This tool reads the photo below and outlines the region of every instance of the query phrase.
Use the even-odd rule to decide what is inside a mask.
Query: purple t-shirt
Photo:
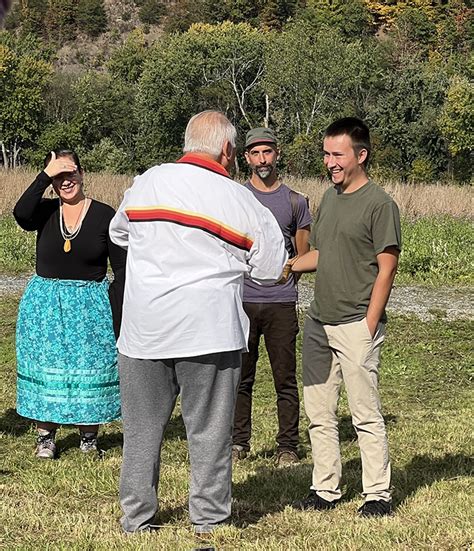
[[[259,201],[273,213],[280,227],[285,239],[285,245],[290,255],[293,253],[293,246],[291,240],[291,227],[293,219],[292,209],[290,195],[290,190],[287,186],[283,184],[274,191],[263,192],[255,188],[249,181],[243,184],[251,191]],[[244,281],[244,285],[243,302],[266,303],[296,302],[297,298],[297,291],[294,278],[290,277],[286,284],[260,285],[247,278]],[[310,225],[312,221],[311,215],[308,208],[306,200],[303,196],[299,196],[296,220],[296,227],[299,229]]]

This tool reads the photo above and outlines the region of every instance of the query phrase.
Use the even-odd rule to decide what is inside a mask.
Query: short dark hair
[[[82,169],[78,155],[74,150],[66,149],[59,149],[54,150],[56,158],[65,157],[71,157],[74,161],[77,167],[78,172],[82,172]],[[45,168],[51,160],[52,156],[51,152],[49,152],[44,159],[43,164]]]
[[[337,120],[328,126],[324,134],[324,138],[338,136],[346,134],[351,138],[354,151],[357,156],[363,148],[367,150],[367,156],[363,164],[366,168],[372,151],[369,128],[363,121],[355,117],[346,117]]]

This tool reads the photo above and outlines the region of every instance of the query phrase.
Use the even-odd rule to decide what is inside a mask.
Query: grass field
[[[397,202],[403,215],[409,219],[413,219],[427,216],[446,215],[458,218],[470,217],[473,213],[472,203],[473,195],[470,186],[461,186],[444,184],[430,185],[416,185],[390,181],[378,182]],[[117,208],[121,201],[125,190],[132,185],[134,179],[130,176],[101,173],[102,174],[86,174],[84,179],[86,193],[93,198],[107,203]],[[0,216],[10,213],[14,205],[22,193],[34,179],[36,175],[33,171],[20,169],[16,170],[0,170]],[[285,177],[284,181],[293,188],[307,194],[310,200],[311,209],[315,209],[319,203],[322,195],[329,185],[329,181],[317,179]]]
[[[474,240],[474,227],[472,223],[472,190],[467,187],[443,185],[417,186],[386,182],[384,186],[399,204],[402,215],[403,248],[397,278],[399,284],[415,283],[468,285],[474,283],[474,266],[472,248]],[[14,221],[11,211],[15,202],[34,177],[34,173],[22,171],[0,171],[0,273],[18,274],[24,272],[32,272],[34,268],[34,250],[35,234],[22,231]],[[87,193],[93,197],[117,207],[125,190],[131,183],[131,177],[102,174],[86,175]],[[320,180],[304,180],[290,179],[289,185],[310,195],[310,205],[315,210],[328,183]]]
[[[426,217],[412,220],[406,218],[402,219],[403,248],[401,253],[397,278],[397,284],[411,284],[415,283],[467,285],[474,283],[474,271],[472,245],[474,241],[474,226],[470,220],[443,215]],[[33,271],[35,258],[35,233],[22,231],[11,216],[0,216],[0,273],[16,274]]]
[[[322,513],[293,511],[289,503],[307,493],[311,474],[310,448],[306,431],[306,419],[302,414],[301,427],[303,461],[299,466],[278,469],[273,466],[274,436],[276,432],[275,400],[267,358],[263,353],[259,367],[254,406],[254,431],[252,455],[234,468],[233,523],[216,533],[210,545],[220,550],[300,550],[471,549],[473,536],[472,515],[474,508],[472,478],[472,394],[471,390],[473,322],[467,321],[448,322],[441,320],[424,323],[414,318],[391,318],[381,368],[381,390],[392,455],[395,517],[378,520],[364,520],[354,516],[360,503],[360,465],[358,449],[344,396],[341,405],[341,441],[344,469],[344,502],[334,510]],[[2,446],[0,523],[1,549],[162,550],[186,550],[206,546],[195,541],[187,517],[188,462],[185,432],[177,409],[168,430],[163,453],[160,521],[165,527],[158,533],[125,537],[119,529],[118,482],[121,458],[121,434],[119,422],[103,428],[102,447],[106,450],[102,461],[78,452],[78,437],[74,430],[62,428],[57,439],[62,452],[58,461],[40,462],[33,457],[34,433],[29,424],[15,414],[14,332],[17,298],[5,297],[0,302],[0,385]]]

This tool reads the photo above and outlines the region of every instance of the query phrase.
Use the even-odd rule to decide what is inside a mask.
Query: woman
[[[19,225],[27,231],[37,231],[36,250],[36,273],[29,282],[20,303],[17,324],[17,410],[20,415],[36,421],[38,433],[36,453],[37,458],[53,459],[56,453],[55,434],[59,424],[79,425],[81,452],[96,451],[99,424],[117,419],[120,415],[120,403],[115,341],[120,324],[126,252],[109,241],[108,228],[115,211],[110,206],[86,197],[83,188],[83,173],[77,153],[67,150],[60,150],[47,155],[44,169],[17,202],[13,214]],[[59,198],[43,199],[44,192],[51,183]],[[114,282],[109,286],[106,274],[109,259],[115,275]]]

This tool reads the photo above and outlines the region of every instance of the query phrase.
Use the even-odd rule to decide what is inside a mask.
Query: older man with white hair
[[[229,519],[231,512],[231,457],[233,417],[241,364],[241,352],[246,349],[249,323],[242,306],[242,292],[244,275],[262,282],[273,282],[279,279],[287,257],[280,229],[272,214],[245,188],[231,180],[227,171],[235,159],[236,130],[223,114],[215,111],[206,111],[192,117],[186,128],[184,154],[177,162],[156,166],[136,178],[110,225],[111,240],[128,250],[125,294],[121,332],[118,342],[124,442],[120,490],[123,529],[127,532],[153,530],[156,511],[161,449],[164,432],[172,413],[178,394],[187,435],[191,468],[189,512],[196,533],[211,533],[215,527]]]

